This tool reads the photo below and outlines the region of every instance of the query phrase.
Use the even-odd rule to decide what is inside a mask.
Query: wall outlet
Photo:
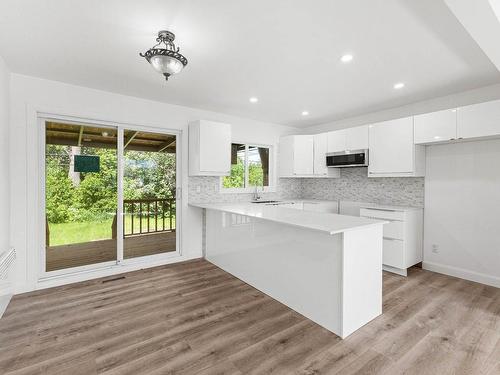
[[[432,252],[437,254],[438,252],[439,254],[439,245],[435,244],[432,244]]]
[[[200,185],[196,185],[196,193],[199,193],[197,194],[201,193],[201,186]]]

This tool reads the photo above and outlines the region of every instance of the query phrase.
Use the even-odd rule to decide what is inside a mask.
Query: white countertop
[[[282,223],[303,228],[321,231],[332,235],[369,226],[385,224],[388,221],[377,220],[352,216],[334,214],[330,213],[316,212],[307,211],[273,205],[258,204],[252,203],[219,203],[215,204],[205,203],[190,203],[191,206],[201,208],[226,212]]]

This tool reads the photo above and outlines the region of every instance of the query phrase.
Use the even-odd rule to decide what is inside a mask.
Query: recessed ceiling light
[[[309,114],[309,112],[307,111],[302,111],[302,116],[308,116]]]
[[[258,98],[256,97],[250,97],[249,100],[251,103],[256,103],[258,102]]]
[[[404,83],[400,82],[393,85],[394,89],[400,89],[404,87],[405,85]]]
[[[341,57],[341,61],[345,63],[352,61],[353,57],[351,54],[346,54]]]

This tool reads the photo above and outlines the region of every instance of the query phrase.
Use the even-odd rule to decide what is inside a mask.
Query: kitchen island
[[[382,255],[383,221],[328,213],[304,211],[273,205],[246,203],[229,204],[190,204],[206,210],[205,231],[205,259],[343,338],[344,338],[382,313]]]

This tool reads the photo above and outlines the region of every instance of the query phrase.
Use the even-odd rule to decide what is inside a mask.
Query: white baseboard
[[[5,295],[0,295],[0,318],[1,318],[6,310],[12,296],[11,294],[7,294]]]
[[[479,273],[472,271],[464,269],[446,265],[430,262],[423,261],[422,266],[423,269],[443,274],[460,278],[467,280],[476,282],[500,288],[500,277]]]

